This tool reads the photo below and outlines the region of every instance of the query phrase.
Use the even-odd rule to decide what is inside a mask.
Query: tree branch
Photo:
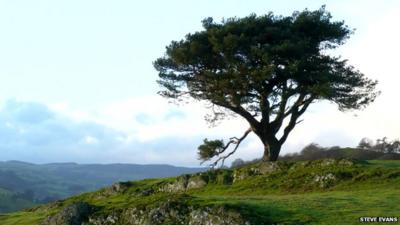
[[[289,134],[297,124],[301,122],[302,121],[297,122],[297,119],[306,111],[307,107],[311,104],[314,99],[314,97],[311,97],[306,100],[302,102],[302,104],[292,108],[293,110],[290,120],[288,124],[285,128],[284,130],[284,134],[282,136],[279,140],[279,143],[282,144],[285,142]],[[299,111],[299,107],[302,105],[303,105],[301,109]]]
[[[216,102],[214,100],[213,104],[214,104],[227,108],[243,117],[243,118],[247,120],[251,127],[252,128],[258,127],[259,123],[251,114],[242,107],[240,105],[238,106],[233,106],[229,104],[226,103]]]
[[[230,138],[230,141],[226,144],[222,150],[218,152],[217,156],[218,156],[223,153],[228,149],[231,144],[235,144],[236,145],[233,150],[226,155],[224,156],[219,157],[214,163],[210,164],[211,167],[214,167],[222,160],[221,166],[223,166],[226,159],[236,152],[240,144],[248,135],[252,130],[252,128],[250,128],[246,130],[242,137],[239,138],[235,137]]]
[[[285,111],[286,109],[287,102],[290,96],[283,98],[280,107],[279,111],[275,119],[271,122],[271,126],[274,132],[276,133],[280,129],[285,118],[289,115],[295,113],[295,111],[297,111],[299,106],[301,105],[305,97],[305,94],[301,93],[295,103],[291,106],[289,110]]]
[[[270,103],[268,99],[265,95],[262,95],[260,101],[260,106],[261,116],[262,114],[261,122],[262,126],[269,124],[269,113],[271,109]]]

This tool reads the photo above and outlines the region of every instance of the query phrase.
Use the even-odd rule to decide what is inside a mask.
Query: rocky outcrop
[[[161,186],[158,191],[163,192],[178,192],[185,191],[187,187],[190,175],[184,175],[179,177],[178,177],[176,181],[167,183]]]
[[[246,167],[239,169],[235,170],[233,174],[233,183],[246,179],[248,177],[255,176],[266,175],[284,170],[287,166],[287,163],[281,162],[261,162],[250,167]]]
[[[189,179],[188,184],[186,188],[189,190],[192,189],[196,189],[201,188],[207,185],[208,179],[204,177],[200,176],[194,176]]]
[[[155,207],[149,208],[131,208],[109,212],[106,214],[101,214],[102,212],[96,212],[91,205],[83,202],[80,202],[66,206],[58,213],[47,218],[41,225],[127,225],[164,225],[168,224],[181,225],[252,225],[238,212],[234,211],[231,209],[229,210],[221,206],[207,206],[207,207],[188,205],[178,200],[168,201],[162,203]]]
[[[325,188],[330,187],[336,180],[337,179],[334,174],[330,173],[323,175],[316,175],[314,178],[314,182],[318,184],[320,186],[318,187]]]
[[[181,192],[186,191],[192,189],[196,189],[201,188],[206,186],[210,180],[209,181],[209,177],[202,173],[198,173],[200,174],[190,175],[186,175],[179,177],[178,177],[176,181],[167,183],[161,186],[159,189],[160,192]]]
[[[58,213],[54,215],[47,218],[41,225],[82,225],[87,219],[90,214],[91,214],[92,208],[90,205],[84,202],[79,202],[68,206],[64,208]]]
[[[120,213],[112,213],[111,215],[103,216],[93,216],[89,218],[88,222],[84,223],[84,225],[115,225],[119,224],[130,225],[163,225],[167,224],[182,225],[251,225],[250,222],[245,220],[239,213],[220,207],[213,207],[195,208],[192,206],[188,207],[175,203],[166,203],[155,208],[146,210],[133,208],[131,209],[127,209]]]
[[[122,193],[130,187],[129,182],[118,182],[108,187],[103,189],[103,195],[106,196],[110,196]]]
[[[250,222],[243,219],[243,218],[240,214],[236,212],[228,211],[226,209],[222,208],[205,208],[207,209],[195,210],[194,210],[190,212],[188,225],[250,225]]]

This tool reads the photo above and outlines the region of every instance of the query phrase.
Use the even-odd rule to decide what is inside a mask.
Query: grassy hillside
[[[26,208],[34,206],[35,204],[33,201],[28,199],[9,190],[4,189],[0,187],[0,212],[10,212],[22,209],[22,208]]]
[[[16,161],[10,161],[6,162],[0,162],[0,213],[14,211],[29,207],[36,203],[45,203],[85,192],[92,191],[119,181],[138,180],[148,178],[164,177],[175,176],[186,173],[192,173],[204,170],[200,168],[193,168],[177,167],[166,165],[146,165],[124,164],[88,164],[64,163],[42,164],[34,164]],[[6,191],[8,194],[1,194]]]
[[[42,224],[46,225],[59,224],[74,224],[70,221],[88,221],[84,224],[203,224],[207,221],[214,225],[283,224],[360,224],[359,217],[373,217],[377,216],[400,217],[400,161],[364,161],[332,160],[324,160],[297,162],[259,163],[232,170],[218,170],[189,175],[180,176],[175,178],[154,179],[113,184],[113,186],[21,212],[0,216],[0,225],[21,224]]]

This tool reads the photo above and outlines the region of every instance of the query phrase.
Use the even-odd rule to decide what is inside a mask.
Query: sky
[[[163,163],[185,166],[199,166],[195,151],[204,138],[227,138],[241,135],[248,126],[240,117],[224,121],[219,126],[210,128],[203,118],[208,112],[201,101],[183,105],[172,104],[156,94],[160,89],[156,82],[158,75],[151,62],[164,55],[165,47],[173,40],[181,40],[186,34],[201,30],[201,19],[212,17],[217,21],[231,17],[243,17],[253,13],[261,16],[271,11],[278,15],[290,15],[293,11],[306,9],[315,10],[325,4],[335,20],[344,20],[355,32],[347,43],[331,54],[340,55],[370,78],[379,80],[378,88],[382,93],[375,102],[363,111],[339,112],[336,106],[326,102],[313,104],[303,117],[304,121],[296,127],[283,147],[281,154],[299,151],[306,145],[312,142],[325,146],[356,146],[361,138],[368,137],[375,139],[385,136],[393,139],[400,138],[400,108],[398,104],[398,70],[400,46],[399,39],[400,1],[341,0],[329,1],[306,0],[294,1],[245,0],[193,1],[176,0],[164,1],[135,1],[73,0],[65,1],[43,0],[0,0],[0,161],[18,160],[36,163],[63,162],[94,163]],[[248,160],[262,156],[262,147],[256,136],[250,135],[232,159],[239,158]]]

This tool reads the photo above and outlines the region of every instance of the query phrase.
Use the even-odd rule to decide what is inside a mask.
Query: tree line
[[[315,160],[328,158],[339,159],[368,160],[400,160],[400,142],[398,139],[390,140],[386,137],[384,137],[375,141],[369,138],[362,138],[359,143],[357,147],[348,147],[344,148],[339,146],[324,147],[320,145],[315,143],[311,143],[304,147],[300,152],[290,153],[284,155],[279,157],[279,160],[284,161],[292,161]],[[262,159],[255,159],[248,161],[238,158],[231,163],[231,167],[234,168],[253,163],[260,162]]]
[[[388,153],[400,153],[400,140],[396,139],[394,140],[390,140],[386,137],[382,137],[384,138],[378,139],[374,142],[373,140],[369,138],[365,138],[361,139],[358,145],[358,148],[366,150],[370,150],[379,152]]]

